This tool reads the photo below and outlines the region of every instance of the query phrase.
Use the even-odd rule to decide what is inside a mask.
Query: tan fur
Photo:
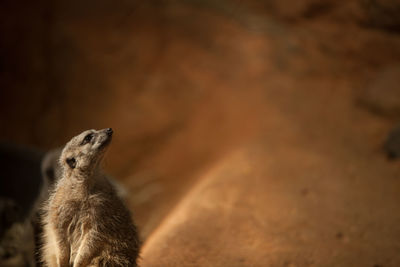
[[[139,247],[138,235],[130,217],[130,213],[123,204],[109,180],[100,172],[99,167],[102,157],[111,138],[110,130],[105,129],[98,131],[92,130],[86,131],[72,139],[64,148],[60,158],[60,164],[62,168],[62,177],[58,181],[44,208],[43,222],[44,226],[42,259],[46,266],[72,266],[76,267],[87,266],[136,266],[136,259],[138,255]],[[84,143],[85,138],[91,133],[92,137],[89,143]]]
[[[43,182],[40,194],[32,208],[30,216],[32,225],[34,230],[35,238],[35,254],[37,265],[41,267],[40,260],[40,249],[42,246],[42,241],[40,237],[43,235],[41,212],[40,208],[42,207],[44,203],[49,197],[49,193],[53,190],[56,183],[62,176],[62,168],[59,161],[63,148],[57,148],[51,150],[46,153],[41,163],[41,167],[42,181]],[[104,174],[116,190],[119,197],[124,200],[127,194],[126,188],[121,184],[110,176],[106,174]]]

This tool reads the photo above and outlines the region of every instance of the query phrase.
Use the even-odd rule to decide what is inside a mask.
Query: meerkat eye
[[[67,158],[66,161],[70,168],[74,169],[76,166],[76,162],[75,158],[71,157],[73,158]]]
[[[91,134],[86,135],[81,143],[81,145],[84,145],[88,143],[92,140],[93,136],[93,133],[89,133]]]

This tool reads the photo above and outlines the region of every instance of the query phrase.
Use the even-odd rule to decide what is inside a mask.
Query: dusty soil
[[[364,1],[335,2],[306,1],[273,1],[263,4],[258,1],[173,1],[120,2],[108,1],[55,1],[28,2],[2,1],[1,6],[0,115],[2,126],[1,139],[47,149],[60,145],[83,129],[113,127],[116,136],[103,166],[130,190],[128,203],[145,241],[141,266],[400,266],[400,163],[386,161],[381,149],[387,133],[400,117],[393,96],[399,95],[396,72],[400,63],[400,36],[395,28],[376,23],[377,17],[365,8]]]

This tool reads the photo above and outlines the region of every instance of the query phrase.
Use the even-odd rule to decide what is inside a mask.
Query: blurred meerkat
[[[23,267],[35,266],[33,253],[34,249],[33,232],[30,222],[22,217],[20,207],[11,199],[0,197],[0,266],[5,267],[18,267],[25,266]]]
[[[88,130],[71,139],[64,148],[61,154],[59,162],[62,169],[61,178],[57,181],[51,194],[43,209],[43,235],[42,260],[46,266],[72,266],[76,267],[87,266],[136,266],[136,262],[139,252],[139,240],[136,228],[132,222],[130,213],[118,196],[113,186],[99,168],[102,159],[105,151],[112,138],[113,131],[109,128],[101,130]]]
[[[34,256],[33,251],[34,253],[33,231],[29,221],[19,222],[13,223],[9,229],[4,233],[4,235],[0,241],[0,266],[5,267],[18,267],[25,266],[23,267],[35,266]]]

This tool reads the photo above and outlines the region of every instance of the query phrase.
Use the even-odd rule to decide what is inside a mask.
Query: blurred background
[[[400,2],[395,0],[355,0],[347,1],[319,0],[257,0],[247,1],[231,0],[67,1],[61,0],[17,1],[0,1],[0,140],[2,144],[2,196],[15,199],[26,214],[40,189],[40,163],[45,151],[64,145],[70,138],[87,129],[113,127],[115,135],[103,165],[105,171],[127,188],[126,200],[145,244],[142,250],[142,266],[366,266],[377,267],[400,266],[400,165],[396,160],[400,150],[400,130],[396,130],[400,117]]]

